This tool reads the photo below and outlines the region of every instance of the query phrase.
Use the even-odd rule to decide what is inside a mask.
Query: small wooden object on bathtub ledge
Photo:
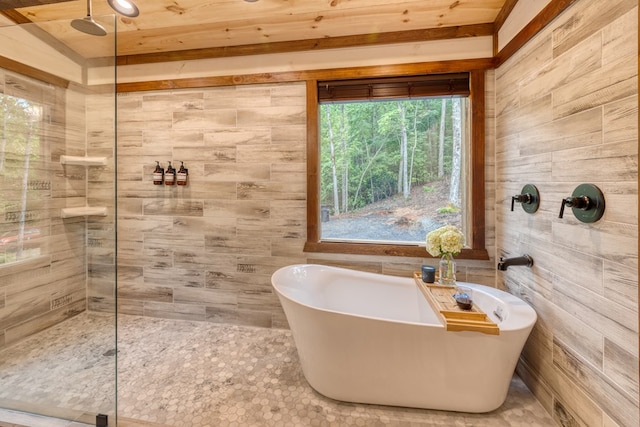
[[[500,331],[498,325],[491,321],[489,317],[479,308],[474,303],[471,310],[464,310],[459,307],[452,296],[456,291],[455,287],[441,286],[443,285],[423,283],[420,272],[414,272],[414,279],[418,287],[433,309],[438,315],[445,326],[447,331],[475,331],[495,335],[499,335]]]

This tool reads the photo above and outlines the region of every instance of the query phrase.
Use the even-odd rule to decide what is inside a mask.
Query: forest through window
[[[320,102],[318,115],[320,126],[320,181],[321,241],[366,242],[409,244],[424,243],[426,233],[443,225],[452,224],[466,230],[464,221],[466,208],[465,179],[468,162],[469,137],[468,114],[469,103],[467,96],[446,96],[397,99],[327,102]]]
[[[42,166],[43,104],[20,97],[16,97],[0,93],[0,180],[3,190],[0,199],[3,216],[0,222],[0,265],[39,256],[42,249],[42,226],[36,206],[42,191],[50,191],[50,185]]]

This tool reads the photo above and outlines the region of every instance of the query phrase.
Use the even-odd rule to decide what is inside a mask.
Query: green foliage
[[[440,208],[436,211],[440,214],[451,213],[456,213],[460,212],[460,208],[457,207],[451,204],[448,204],[447,206]]]
[[[433,186],[425,185],[422,188],[424,193],[431,193],[436,189]]]
[[[397,194],[402,155],[400,150],[402,124],[397,103],[404,102],[405,116],[404,128],[407,133],[411,175],[409,181],[411,185],[420,185],[437,180],[439,133],[442,99],[438,98],[383,101],[371,101],[325,104],[320,104],[321,184],[320,198],[322,204],[334,205],[333,172],[334,165],[338,188],[340,212],[344,211],[345,204],[351,210]],[[450,174],[452,158],[451,102],[447,102],[443,165],[446,174]],[[331,135],[334,147],[334,158],[331,157]],[[342,200],[343,194],[348,194],[348,201]]]

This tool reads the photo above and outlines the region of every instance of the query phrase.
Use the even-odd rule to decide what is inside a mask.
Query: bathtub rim
[[[279,268],[271,276],[271,285],[280,298],[285,298],[293,303],[315,310],[341,315],[345,315],[379,321],[445,329],[445,325],[441,322],[437,324],[399,320],[372,316],[368,316],[329,309],[308,304],[295,299],[283,292],[276,283],[277,278],[296,268],[307,269],[315,269],[342,272],[353,275],[361,275],[378,278],[385,277],[396,279],[416,288],[417,293],[424,298],[412,277],[391,276],[387,274],[362,271],[343,267],[329,266],[321,264],[303,263],[305,264],[293,264]],[[505,291],[485,285],[459,281],[459,285],[466,286],[486,294],[502,302],[508,311],[505,320],[497,322],[500,332],[515,332],[532,328],[537,320],[537,313],[526,301]],[[467,331],[458,331],[462,333],[478,333]],[[425,297],[425,304],[432,309]],[[488,314],[494,322],[498,320]]]

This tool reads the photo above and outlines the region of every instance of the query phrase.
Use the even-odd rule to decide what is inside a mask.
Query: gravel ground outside
[[[424,242],[427,233],[442,226],[450,224],[460,227],[461,223],[461,213],[438,213],[439,209],[448,206],[448,185],[444,180],[423,186],[417,186],[413,188],[409,197],[396,196],[373,203],[355,211],[329,216],[329,220],[321,223],[321,236],[325,239],[343,239]]]

